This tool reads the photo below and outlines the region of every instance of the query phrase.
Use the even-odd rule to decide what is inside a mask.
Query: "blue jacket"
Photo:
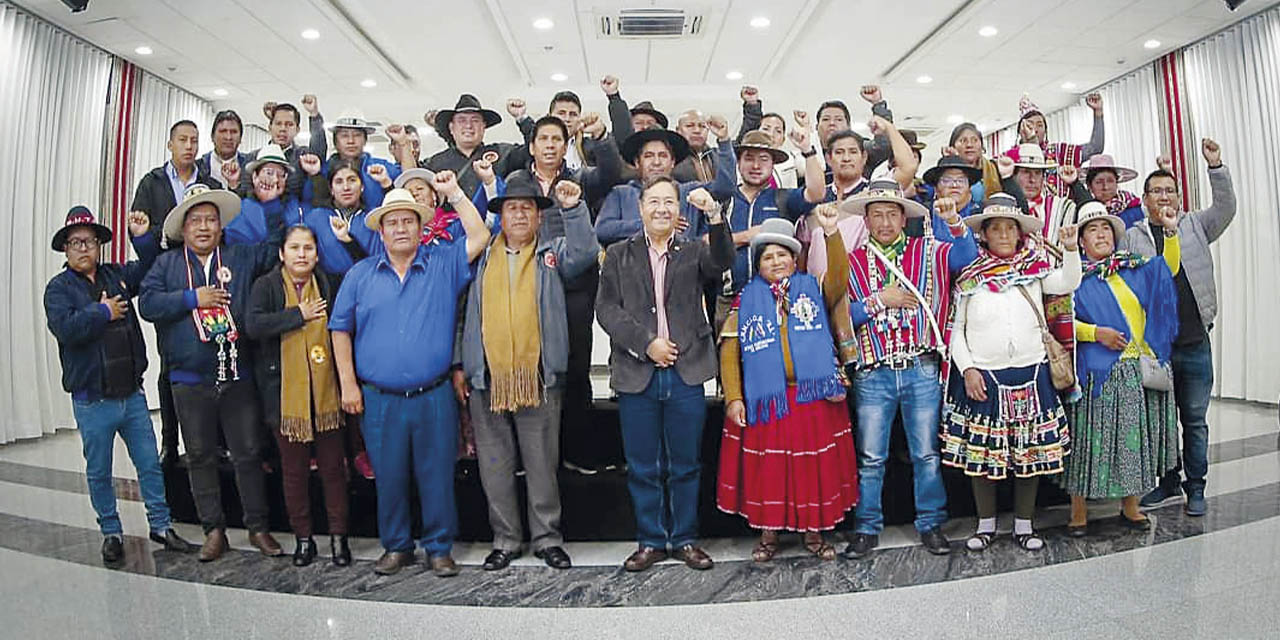
[[[248,195],[252,187],[252,182],[251,177],[246,167],[247,163],[254,159],[254,154],[244,153],[237,150],[236,154],[236,158],[241,170],[241,177],[234,191],[239,195],[243,197]],[[199,171],[206,175],[212,175],[211,164],[211,159],[214,155],[214,151],[210,151],[205,154],[197,158],[195,163]],[[213,179],[214,182],[219,184],[219,188],[224,188],[218,180]]]
[[[241,211],[224,229],[224,239],[227,245],[256,244],[265,242],[279,248],[283,243],[283,233],[286,228],[303,222],[297,199],[289,198],[283,200],[278,198],[264,203],[260,202],[253,196],[242,198]]]
[[[350,233],[354,241],[345,244],[335,237],[329,222],[330,217],[337,215],[333,208],[315,207],[307,211],[303,216],[304,223],[316,234],[319,268],[337,282],[354,264],[369,254],[364,248],[369,242],[364,236],[374,234],[364,223],[364,212],[355,213],[350,222]]]
[[[643,224],[640,216],[639,201],[642,185],[638,179],[614,187],[605,199],[596,222],[596,231],[600,244],[605,247],[631,237],[642,230]],[[736,161],[731,142],[726,140],[719,143],[717,151],[716,178],[710,183],[699,183],[693,182],[681,183],[679,191],[682,215],[690,222],[689,227],[679,235],[685,239],[699,238],[707,233],[709,229],[702,212],[687,202],[687,194],[697,188],[705,188],[720,202],[733,196],[737,183],[737,172]]]
[[[539,318],[540,348],[543,385],[548,388],[559,386],[568,365],[568,332],[565,305],[564,283],[595,266],[600,249],[590,222],[588,207],[580,202],[575,208],[564,212],[564,235],[552,238],[540,233],[534,259],[536,266],[536,294]],[[492,241],[477,261],[478,267],[467,297],[461,349],[461,358],[466,376],[473,388],[487,389],[487,367],[482,336],[482,293],[484,274],[492,247]]]
[[[368,168],[375,163],[386,167],[388,177],[393,180],[399,176],[401,172],[399,165],[393,162],[372,156],[366,152],[361,157],[361,170],[360,175],[363,185],[362,197],[365,210],[371,210],[381,205],[386,192],[381,185],[368,174]],[[304,180],[302,187],[302,197],[300,201],[304,203],[312,203],[315,192],[311,180]],[[320,175],[328,175],[329,165],[338,158],[337,153],[323,162]]]
[[[212,383],[217,373],[217,344],[200,342],[192,314],[197,305],[196,289],[207,283],[200,261],[189,248],[178,251],[169,251],[158,257],[142,283],[139,310],[143,318],[155,324],[158,335],[158,348],[169,368],[172,381],[185,384]],[[232,271],[232,278],[227,288],[231,296],[231,315],[240,332],[244,333],[244,321],[252,284],[257,277],[272,269],[278,263],[278,251],[273,245],[265,244],[221,246],[221,263]],[[242,335],[237,347],[239,357],[238,372],[242,380],[252,379],[251,349],[247,339]],[[188,284],[186,260],[190,260],[192,285]]]
[[[94,400],[101,396],[103,369],[102,344],[99,340],[108,325],[111,312],[91,294],[91,285],[88,279],[67,267],[53,278],[45,286],[44,305],[48,328],[58,341],[63,389],[79,399]],[[149,233],[131,239],[140,259],[123,264],[105,263],[98,266],[96,278],[101,279],[108,297],[121,296],[126,300],[133,300],[138,293],[143,279],[159,253],[159,245]],[[134,353],[139,354],[142,366],[138,373],[146,369],[146,348],[133,304],[120,321],[129,323]],[[141,386],[141,378],[136,383]]]
[[[749,202],[740,189],[735,189],[732,202],[732,207],[727,218],[731,232],[735,233],[744,231],[768,219],[781,217],[793,222],[803,215],[808,213],[817,205],[806,201],[803,188],[766,188],[758,193],[755,199]],[[735,261],[731,270],[732,280],[726,293],[735,294],[750,280],[750,251],[748,246],[736,247]],[[783,199],[779,200],[781,194]]]

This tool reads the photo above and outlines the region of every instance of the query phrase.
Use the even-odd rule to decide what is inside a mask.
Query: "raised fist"
[[[310,176],[318,175],[322,167],[322,161],[318,155],[310,153],[306,153],[299,157],[299,164],[303,171]]]
[[[435,173],[432,188],[435,192],[440,194],[451,200],[456,199],[462,192],[454,172],[446,170]]]
[[[803,110],[793,110],[793,118],[795,123],[798,127],[808,129],[810,121],[808,112]]]
[[[1101,116],[1103,112],[1103,99],[1100,93],[1095,92],[1087,95],[1086,98],[1086,105],[1091,108],[1096,116]]]
[[[334,215],[329,218],[330,227],[335,237],[342,243],[349,243],[352,239],[350,235],[350,226],[348,221],[339,215]]]
[[[740,97],[744,103],[753,104],[757,104],[760,100],[758,88],[750,85],[744,85],[740,91]]]
[[[619,78],[612,75],[606,75],[601,80],[600,85],[603,92],[607,97],[610,97],[618,94],[619,90]]]
[[[423,118],[425,123],[430,127],[435,128],[435,121],[438,113],[438,109],[431,109],[424,114]]]
[[[238,186],[241,175],[241,169],[237,159],[234,159],[223,162],[221,166],[222,177],[230,188],[234,188]]]
[[[392,142],[398,145],[405,143],[408,139],[408,135],[403,124],[396,124],[389,124],[385,129],[385,133]]]
[[[301,102],[304,108],[309,114],[311,116],[315,116],[319,114],[318,103],[315,95],[311,94],[307,94],[302,97]]]
[[[806,152],[810,150],[811,146],[809,138],[810,133],[808,128],[793,128],[788,132],[788,136],[794,146],[802,152]]]
[[[953,199],[949,197],[939,197],[934,202],[934,212],[943,219],[950,225],[954,226],[960,219],[958,212],[957,202]]]
[[[860,96],[865,100],[873,105],[878,103],[883,100],[881,89],[878,85],[865,85],[860,88]]]
[[[1079,170],[1077,167],[1070,165],[1063,165],[1057,168],[1057,172],[1060,179],[1065,185],[1072,185],[1079,179]]]
[[[606,131],[605,124],[599,113],[595,112],[590,112],[582,116],[580,123],[583,132],[594,139],[600,139],[605,135]]]
[[[493,168],[492,162],[483,157],[481,159],[475,160],[472,164],[473,170],[476,175],[484,185],[490,185],[494,183],[496,179],[496,174]]]
[[[580,201],[582,189],[578,184],[570,180],[560,180],[556,185],[554,189],[554,193],[561,209],[568,210],[577,206]]]
[[[269,123],[272,118],[272,114],[274,110],[278,103],[274,101],[265,101],[262,107],[263,113]]]
[[[1005,155],[1001,155],[995,160],[1001,179],[1006,179],[1012,176],[1016,167],[1013,159]]]
[[[1078,251],[1078,229],[1077,225],[1071,224],[1065,224],[1059,228],[1059,242],[1066,251]]]
[[[1217,142],[1209,138],[1204,138],[1202,141],[1202,154],[1209,167],[1216,167],[1222,165],[1221,154],[1221,148]]]
[[[729,132],[729,126],[726,119],[722,116],[718,115],[713,115],[708,118],[707,123],[708,128],[715,134],[718,140],[728,140],[730,135]]]
[[[393,182],[389,176],[384,165],[375,163],[368,166],[366,170],[367,174],[385,189],[390,188]]]
[[[708,213],[719,210],[719,204],[711,194],[704,188],[697,188],[687,195],[687,202],[702,211]]]
[[[526,103],[524,99],[520,98],[509,98],[506,102],[506,110],[512,117],[518,120],[524,117],[526,110]]]
[[[823,230],[825,235],[830,235],[836,232],[839,217],[838,206],[836,203],[824,203],[816,206],[813,210],[813,216]]]
[[[127,217],[128,223],[128,229],[131,236],[136,237],[143,235],[149,231],[150,227],[150,218],[145,212],[137,211],[130,211]]]
[[[868,128],[873,136],[888,135],[890,131],[894,129],[894,125],[886,119],[878,115],[872,117],[868,123]]]

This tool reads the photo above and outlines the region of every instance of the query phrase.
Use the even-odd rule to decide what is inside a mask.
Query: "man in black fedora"
[[[497,112],[483,107],[474,95],[462,93],[453,109],[440,110],[434,117],[434,125],[438,134],[447,142],[448,148],[430,157],[422,166],[434,172],[453,171],[468,198],[473,197],[481,182],[472,165],[474,161],[485,160],[492,166],[498,176],[504,176],[520,166],[508,166],[508,156],[517,146],[510,143],[484,143],[485,130],[500,123],[503,119]]]
[[[143,212],[130,212],[127,226],[140,259],[123,264],[100,263],[101,250],[111,242],[112,231],[99,223],[85,206],[71,208],[64,226],[52,237],[52,250],[66,254],[66,268],[51,279],[45,289],[44,304],[48,327],[58,341],[63,389],[72,395],[74,417],[82,441],[89,497],[104,539],[101,553],[105,564],[112,565],[124,560],[123,527],[118,514],[112,476],[112,457],[116,433],[122,437],[137,473],[139,490],[145,504],[151,539],[174,551],[187,552],[191,546],[172,529],[163,476],[156,449],[155,435],[140,381],[147,366],[146,350],[137,316],[130,303],[160,250],[151,237],[151,223]]]

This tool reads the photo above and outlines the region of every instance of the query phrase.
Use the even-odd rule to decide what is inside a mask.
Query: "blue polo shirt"
[[[362,382],[387,390],[404,391],[422,387],[446,373],[452,364],[458,297],[472,278],[464,241],[420,247],[402,283],[385,252],[361,260],[348,271],[335,300],[329,323],[330,330],[352,333],[356,373]]]

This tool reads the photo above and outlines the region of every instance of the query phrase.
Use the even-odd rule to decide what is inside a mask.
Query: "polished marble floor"
[[[376,540],[355,540],[356,568],[339,569],[322,562],[302,570],[249,552],[242,532],[230,533],[235,550],[219,562],[201,566],[193,557],[159,551],[145,539],[145,517],[126,457],[117,456],[117,491],[128,537],[128,563],[116,571],[101,568],[99,538],[85,492],[78,438],[72,431],[0,448],[0,638],[300,637],[305,638],[493,637],[504,632],[523,637],[744,637],[812,635],[818,637],[953,637],[1000,634],[1027,637],[1274,637],[1280,624],[1280,439],[1275,408],[1216,401],[1211,409],[1210,515],[1188,519],[1176,503],[1151,511],[1155,527],[1145,535],[1124,531],[1114,521],[1116,503],[1093,504],[1093,535],[1080,541],[1063,535],[1064,509],[1047,509],[1036,516],[1048,544],[1041,553],[1023,553],[1005,536],[984,554],[957,551],[942,559],[922,552],[908,527],[887,530],[881,549],[868,560],[822,563],[802,553],[795,540],[771,566],[750,563],[751,539],[707,540],[718,567],[700,574],[670,562],[641,575],[628,575],[617,566],[633,546],[624,542],[567,544],[577,566],[568,572],[553,571],[528,557],[496,576],[477,569],[486,545],[463,545],[454,554],[465,567],[460,577],[441,581],[416,568],[390,578],[375,577],[369,569],[379,551]],[[963,539],[974,523],[955,519],[946,529],[953,539]],[[178,529],[195,540],[199,529],[183,525]]]

